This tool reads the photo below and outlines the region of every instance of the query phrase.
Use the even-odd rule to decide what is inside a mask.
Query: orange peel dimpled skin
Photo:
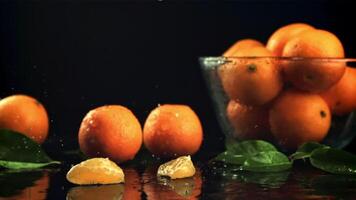
[[[39,101],[32,97],[25,95],[13,95],[0,100],[0,129],[7,129],[21,133],[32,139],[41,145],[46,139],[48,134],[49,126],[49,121],[47,113],[45,108]]]
[[[203,136],[203,132],[200,120],[193,110],[189,106],[183,105],[162,105],[154,109],[147,118],[144,127],[143,135],[144,144],[149,151],[154,154],[161,157],[174,157],[186,155],[191,155],[197,152],[202,144]]]
[[[78,137],[80,148],[83,152],[85,154],[91,157],[108,157],[112,160],[118,162],[124,162],[133,159],[141,147],[142,141],[142,129],[140,123],[131,111],[124,106],[116,105],[106,105],[108,106],[103,106],[90,111],[84,118],[81,124]]]

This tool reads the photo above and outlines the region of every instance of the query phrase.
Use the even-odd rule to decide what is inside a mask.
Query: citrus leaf
[[[233,144],[227,147],[227,151],[229,151],[237,155],[243,155],[247,157],[256,155],[257,154],[261,152],[275,151],[279,151],[270,143],[262,140],[248,140],[242,142]]]
[[[356,156],[352,154],[342,150],[331,148],[320,148],[313,151],[310,157],[310,161],[313,166],[320,169],[325,171],[328,172],[336,174],[342,174],[355,175],[356,173]]]
[[[226,144],[227,151],[223,152],[213,159],[214,160],[222,161],[226,163],[238,165],[242,165],[247,159],[256,155],[260,153],[261,152],[267,152],[278,151],[273,145],[265,141],[261,140],[246,140],[248,141],[239,142],[239,143],[235,142],[231,142]]]
[[[289,160],[287,156],[280,152],[276,151],[268,151],[266,152],[260,152],[255,155],[248,158],[241,167],[242,171],[243,170],[258,172],[275,172],[287,170],[287,169],[291,168],[292,164]]]
[[[300,146],[297,151],[290,156],[290,158],[292,161],[300,159],[305,159],[310,157],[313,151],[319,148],[328,148],[328,146],[315,142],[307,142]]]
[[[0,160],[0,166],[5,167],[3,168],[16,169],[31,169],[38,168],[46,166],[53,164],[60,164],[60,162],[58,161],[54,161],[43,163],[39,163],[23,162],[5,161]]]
[[[39,144],[38,144],[31,139],[24,135],[20,133],[8,130],[3,130],[3,128],[0,132],[0,166],[7,168],[14,169],[20,169],[37,168],[45,166],[52,164],[59,164],[59,161],[54,161],[48,157],[48,156],[42,149]]]
[[[217,156],[212,160],[217,161],[221,161],[226,163],[238,165],[242,165],[246,159],[245,156],[241,155],[237,155],[233,154],[229,151],[225,151]]]

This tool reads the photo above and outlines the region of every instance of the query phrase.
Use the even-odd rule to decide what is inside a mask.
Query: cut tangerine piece
[[[120,183],[124,182],[124,174],[122,169],[117,165],[113,162],[107,158],[93,158],[82,162],[72,167],[68,172],[66,177],[68,181],[72,183],[81,185],[100,184],[111,184]]]
[[[194,166],[191,160],[191,158],[188,154],[188,156],[182,156],[163,164],[159,166],[157,174],[159,176],[167,176],[171,178],[172,179],[183,178],[190,177],[194,175],[196,171]]]

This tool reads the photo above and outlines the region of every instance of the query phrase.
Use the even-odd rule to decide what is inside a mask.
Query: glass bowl
[[[337,148],[342,148],[349,144],[356,134],[356,98],[353,104],[353,109],[334,114],[334,106],[341,103],[335,101],[331,109],[331,103],[324,98],[324,94],[340,82],[347,70],[352,71],[348,68],[356,68],[356,58],[319,58],[277,57],[201,57],[199,59],[202,71],[213,102],[217,118],[223,133],[228,140],[239,141],[258,139],[270,141],[283,151],[293,151],[302,143],[310,141],[319,142]],[[280,107],[276,106],[286,91],[292,91],[314,96],[324,101],[329,111],[320,111],[320,116],[311,121],[308,117],[296,119],[295,124],[291,123],[293,128],[283,127],[284,121],[278,124],[275,119],[284,115],[273,114]],[[296,115],[301,115],[312,112],[314,103],[309,104],[296,98],[291,98],[291,109],[284,105],[284,109],[293,110],[300,106],[299,110]],[[319,120],[329,114],[328,128],[326,128]],[[354,91],[356,97],[356,80],[352,83],[355,87],[349,87],[347,94]],[[320,135],[315,137],[304,134],[319,128],[314,133]],[[265,111],[249,115],[253,111],[261,108]],[[266,116],[263,123],[258,118]],[[308,109],[303,110],[303,105],[307,105]],[[245,109],[236,109],[240,106]],[[317,100],[318,104],[324,104]],[[287,134],[286,138],[282,134]],[[356,70],[354,79],[356,79]],[[235,121],[234,117],[239,119]]]

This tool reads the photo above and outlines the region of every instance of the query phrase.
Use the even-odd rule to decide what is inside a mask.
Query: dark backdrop
[[[56,152],[61,150],[77,148],[77,134],[81,120],[90,109],[106,104],[121,104],[130,108],[143,124],[148,114],[157,104],[172,103],[189,104],[200,117],[204,126],[205,138],[202,151],[220,151],[223,147],[223,139],[197,62],[198,56],[219,55],[236,40],[248,37],[254,38],[265,42],[273,31],[280,26],[294,22],[305,22],[333,32],[343,41],[348,57],[356,57],[355,5],[350,3],[341,1],[267,1],[191,2],[154,1],[150,2],[126,1],[63,1],[48,3],[41,1],[9,1],[0,3],[0,47],[1,51],[0,80],[0,96],[4,97],[16,93],[25,93],[36,97],[46,106],[51,120],[50,137],[45,146],[49,151]]]

